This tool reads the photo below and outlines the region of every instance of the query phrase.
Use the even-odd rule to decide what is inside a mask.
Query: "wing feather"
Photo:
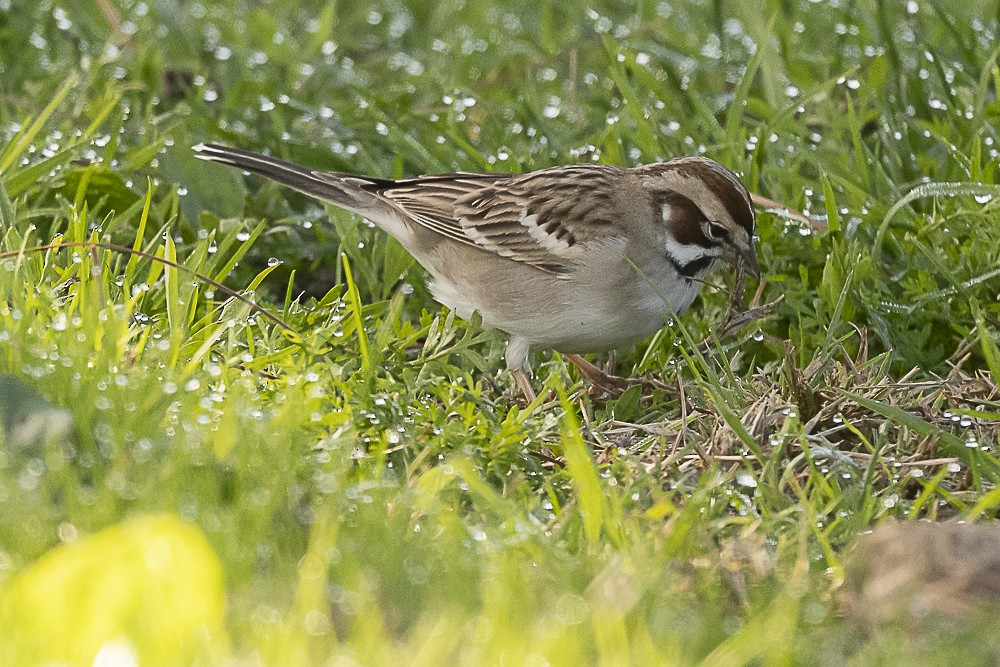
[[[551,273],[563,273],[581,251],[578,245],[595,237],[618,234],[614,221],[607,217],[607,204],[617,179],[622,177],[624,169],[603,165],[576,165],[543,170],[523,175],[493,174],[457,174],[373,183],[371,188],[425,228],[440,235],[522,262]]]

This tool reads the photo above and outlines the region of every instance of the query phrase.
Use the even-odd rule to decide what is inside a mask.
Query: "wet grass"
[[[94,653],[141,656],[145,664],[519,664],[972,663],[996,652],[977,618],[909,618],[879,625],[844,612],[841,592],[857,535],[886,520],[993,519],[999,510],[997,445],[1000,419],[1000,226],[998,2],[821,2],[543,3],[529,11],[517,3],[174,3],[20,4],[0,15],[0,48],[13,55],[0,65],[0,364],[4,445],[0,450],[0,621],[23,639],[0,648],[5,661],[92,663]],[[540,403],[525,410],[503,368],[501,336],[454,318],[430,300],[422,271],[396,243],[340,211],[193,157],[188,148],[203,140],[268,151],[311,166],[387,177],[450,170],[522,171],[577,160],[629,164],[703,152],[741,172],[750,189],[822,220],[820,231],[773,211],[759,215],[762,303],[782,299],[769,318],[719,339],[734,277],[720,273],[684,319],[612,360],[617,373],[652,375],[666,386],[652,395],[595,396],[559,355],[535,354]],[[62,610],[64,623],[49,623],[35,603]],[[110,571],[121,573],[115,586],[84,586]]]

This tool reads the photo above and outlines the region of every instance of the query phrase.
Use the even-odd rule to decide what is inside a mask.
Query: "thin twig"
[[[806,223],[815,230],[826,231],[829,227],[825,222],[807,215],[795,209],[790,208],[775,200],[756,194],[751,194],[751,200],[755,205],[780,215]]]
[[[726,319],[716,328],[715,337],[721,340],[735,333],[750,323],[770,316],[780,302],[784,299],[784,295],[780,295],[777,299],[767,304],[753,308],[736,314],[728,313]],[[703,341],[698,348],[705,355],[711,349],[713,338],[712,335]]]

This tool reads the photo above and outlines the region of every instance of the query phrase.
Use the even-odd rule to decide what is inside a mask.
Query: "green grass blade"
[[[605,504],[600,480],[590,451],[583,439],[574,406],[560,387],[559,397],[564,413],[564,427],[561,432],[562,436],[561,440],[568,473],[573,481],[579,507],[578,511],[583,524],[585,538],[590,545],[598,542],[604,520]]]
[[[345,279],[347,284],[346,301],[351,310],[351,315],[358,337],[359,351],[362,361],[362,369],[365,374],[369,374],[373,371],[371,354],[362,316],[362,304],[360,294],[352,275],[349,261],[345,254],[342,258]]]
[[[0,174],[5,173],[36,138],[55,111],[62,103],[68,94],[78,84],[78,78],[75,74],[70,76],[56,92],[51,100],[30,124],[0,156]]]
[[[917,416],[898,407],[886,404],[839,388],[838,393],[862,406],[906,427],[921,436],[937,438],[945,453],[950,456],[954,456],[961,459],[967,464],[973,464],[973,456],[962,440]]]

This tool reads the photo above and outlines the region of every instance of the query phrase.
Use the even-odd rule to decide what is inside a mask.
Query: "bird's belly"
[[[697,294],[697,284],[689,289],[657,290],[647,286],[636,290],[630,295],[623,294],[610,301],[588,303],[585,298],[562,310],[553,309],[544,327],[538,327],[533,331],[523,331],[517,334],[533,342],[533,347],[548,348],[569,353],[583,353],[601,351],[632,345],[663,328],[669,320],[687,310]]]
[[[692,303],[700,285],[674,276],[647,276],[641,279],[633,273],[634,281],[609,289],[596,288],[589,278],[581,280],[554,280],[550,277],[534,285],[521,274],[516,281],[479,281],[479,290],[470,290],[468,283],[460,290],[451,281],[434,280],[431,286],[435,298],[467,320],[475,310],[481,314],[484,325],[524,339],[534,348],[573,353],[595,352],[631,345],[659,330],[672,317],[684,312]]]

